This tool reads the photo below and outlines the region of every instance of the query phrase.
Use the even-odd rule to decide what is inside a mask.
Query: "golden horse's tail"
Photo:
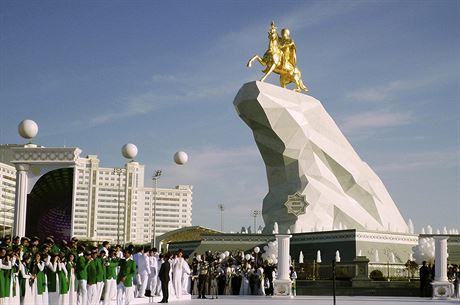
[[[299,84],[300,88],[304,90],[306,92],[310,91],[309,90],[308,87],[304,84],[302,79],[300,77],[299,82]]]

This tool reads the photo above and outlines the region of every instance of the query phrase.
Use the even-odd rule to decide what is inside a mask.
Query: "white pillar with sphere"
[[[22,237],[25,236],[26,223],[27,203],[28,179],[28,171],[30,166],[27,164],[15,164],[16,170],[16,184],[15,203],[14,226],[13,235]],[[18,132],[20,136],[30,141],[37,135],[38,131],[38,125],[33,120],[27,119],[20,122],[18,126]],[[25,147],[37,147],[29,142],[30,143],[25,145]]]
[[[26,235],[26,230],[28,203],[27,201],[28,193],[35,179],[39,179],[39,177],[43,175],[52,168],[67,167],[74,167],[81,151],[77,148],[65,148],[67,147],[49,148],[32,144],[32,140],[38,133],[38,124],[29,118],[20,122],[18,126],[18,132],[21,137],[30,141],[23,146],[13,147],[11,149],[13,156],[11,163],[15,165],[16,169],[16,178],[15,199],[13,235],[22,237]],[[36,172],[37,168],[39,171],[38,175]],[[33,166],[34,171],[30,170]],[[71,227],[70,231],[73,232]]]
[[[27,194],[28,180],[28,176],[29,164],[16,164],[16,186],[15,203],[14,226],[13,235],[22,237],[25,236],[26,223],[27,205]]]
[[[277,268],[278,270],[278,274],[277,279],[273,281],[274,293],[275,296],[291,296],[291,282],[289,274],[289,270],[290,246],[290,241],[291,235],[285,234],[277,234],[276,237],[278,245],[278,264]]]
[[[433,236],[435,243],[435,276],[434,280],[431,284],[433,289],[433,299],[445,299],[451,297],[454,293],[454,289],[453,284],[448,281],[447,272],[447,259],[448,255],[447,248],[447,241],[450,236],[444,235],[437,235]]]

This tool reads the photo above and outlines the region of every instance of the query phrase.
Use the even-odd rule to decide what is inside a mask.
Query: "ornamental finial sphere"
[[[129,143],[124,145],[123,146],[121,150],[123,157],[125,157],[127,159],[133,159],[137,156],[138,152],[137,146],[131,143]]]
[[[176,164],[180,165],[184,165],[188,160],[188,156],[185,152],[181,151],[174,153],[174,160]]]
[[[28,119],[24,119],[26,120],[21,121],[18,126],[18,131],[20,136],[26,139],[31,139],[35,137],[37,135],[38,131],[38,126],[36,122],[32,120]]]

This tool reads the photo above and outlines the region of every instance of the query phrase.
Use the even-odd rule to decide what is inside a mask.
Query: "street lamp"
[[[113,173],[114,174],[118,175],[118,204],[117,223],[117,244],[120,244],[120,205],[121,201],[120,197],[121,187],[121,175],[124,171],[124,169],[122,168],[114,168]]]
[[[256,219],[258,215],[261,215],[261,211],[259,210],[253,210],[252,213],[252,217],[254,217],[254,233],[257,233],[256,224]]]
[[[220,214],[220,227],[222,233],[223,231],[223,218],[224,206],[223,204],[219,204],[218,206],[218,210],[219,209],[221,213]]]
[[[158,180],[161,176],[162,172],[162,170],[156,170],[152,178],[154,185],[154,192],[153,211],[153,232],[152,247],[155,247],[156,243],[156,209],[157,189],[157,184]]]

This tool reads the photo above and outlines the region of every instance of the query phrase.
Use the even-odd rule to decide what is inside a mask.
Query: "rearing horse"
[[[281,87],[285,88],[288,83],[295,83],[296,87],[294,90],[298,92],[302,90],[308,91],[308,89],[303,83],[300,70],[284,59],[285,54],[284,54],[279,45],[279,38],[274,24],[272,21],[271,30],[268,32],[269,46],[262,59],[259,55],[255,55],[248,61],[247,66],[251,67],[254,60],[258,60],[260,64],[266,67],[263,71],[264,75],[260,81],[264,82],[267,77],[273,72],[280,75],[280,81]]]

